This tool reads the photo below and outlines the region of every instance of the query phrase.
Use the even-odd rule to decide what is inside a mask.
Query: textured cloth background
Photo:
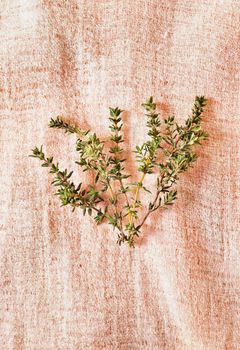
[[[239,56],[240,0],[234,0],[93,0],[86,1],[0,0],[0,65],[1,83],[0,106],[1,123],[0,250],[0,350],[33,350],[117,349],[125,350],[235,350],[240,349],[240,204],[239,200],[240,174]],[[134,250],[116,244],[116,236],[106,224],[97,228],[90,218],[83,218],[80,210],[72,213],[69,207],[61,208],[51,185],[52,178],[36,159],[27,157],[34,146],[44,144],[47,155],[54,155],[62,167],[74,168],[77,179],[75,137],[47,128],[49,118],[60,114],[86,128],[91,128],[104,138],[108,135],[108,106],[118,106],[125,110],[125,136],[130,148],[143,141],[146,131],[141,103],[151,95],[156,97],[163,117],[174,113],[181,124],[189,115],[196,94],[206,96],[209,100],[205,114],[204,126],[211,138],[198,150],[199,158],[194,168],[181,178],[177,203],[169,210],[147,219],[141,239]]]

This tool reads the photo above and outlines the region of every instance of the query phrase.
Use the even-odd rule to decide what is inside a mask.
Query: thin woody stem
[[[145,215],[141,222],[137,227],[137,229],[140,229],[143,225],[147,219],[151,212],[152,212],[157,209],[149,209]],[[156,195],[153,202],[153,206],[155,205],[159,197],[159,195],[161,191],[162,190],[158,190],[156,193]]]
[[[128,197],[125,191],[124,194],[126,201],[126,202],[129,207],[129,202]],[[120,182],[121,187],[123,190],[124,186],[122,179],[119,180]]]
[[[141,222],[137,227],[139,229],[141,228],[147,219],[151,212],[155,211],[157,208],[156,209],[149,209],[143,218]],[[159,187],[156,193],[155,197],[152,204],[154,208],[155,205],[157,201],[162,190],[163,186],[162,185],[160,189]],[[165,173],[163,173],[160,180],[161,186],[162,184],[162,182],[165,176]]]
[[[132,208],[134,212],[135,211],[137,202],[138,200],[140,188],[142,187],[142,184],[146,175],[146,173],[143,173],[140,180],[140,184],[138,185],[136,190],[135,195],[133,206]],[[133,215],[134,214],[130,213],[130,223],[132,226],[133,222]]]

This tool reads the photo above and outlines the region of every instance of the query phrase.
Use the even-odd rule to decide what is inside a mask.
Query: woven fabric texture
[[[240,0],[84,0],[0,0],[0,7],[0,220],[0,350],[240,350],[240,341],[240,112],[239,68],[240,56]],[[116,236],[106,224],[96,227],[94,222],[77,210],[73,214],[68,206],[62,209],[51,185],[52,178],[37,160],[28,157],[33,147],[43,144],[47,155],[53,155],[62,168],[75,169],[74,178],[78,179],[80,174],[76,164],[75,137],[47,128],[50,117],[60,115],[84,128],[90,128],[103,138],[108,136],[108,106],[116,106],[125,110],[124,119],[125,123],[124,136],[129,149],[142,142],[146,137],[145,118],[141,105],[151,94],[156,98],[162,117],[175,114],[179,123],[183,123],[190,113],[196,95],[204,95],[208,100],[203,127],[211,136],[198,150],[199,159],[193,168],[182,176],[177,186],[179,193],[177,202],[171,209],[149,217],[135,249],[116,245]],[[133,157],[128,153],[129,169],[134,174]]]

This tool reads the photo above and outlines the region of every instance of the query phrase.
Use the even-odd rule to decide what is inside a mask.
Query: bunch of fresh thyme
[[[107,151],[104,141],[100,140],[94,132],[84,131],[78,127],[65,122],[59,117],[50,120],[49,127],[62,129],[69,134],[77,134],[76,149],[80,159],[76,162],[84,171],[94,173],[95,180],[93,184],[81,184],[75,185],[70,179],[73,172],[63,171],[59,169],[58,163],[53,163],[53,157],[46,157],[41,147],[34,147],[31,156],[39,159],[43,162],[42,166],[47,167],[54,176],[52,184],[58,188],[56,193],[59,197],[62,205],[70,205],[74,211],[77,206],[83,210],[83,216],[87,212],[90,216],[93,215],[97,225],[105,221],[118,230],[118,245],[126,241],[130,247],[134,247],[135,237],[139,235],[141,228],[150,214],[158,209],[167,207],[173,204],[177,196],[177,192],[173,187],[179,178],[179,174],[186,171],[197,158],[194,146],[199,144],[209,136],[201,127],[202,115],[206,100],[203,96],[196,96],[191,115],[183,126],[178,125],[173,115],[161,121],[156,110],[156,105],[153,101],[153,97],[149,98],[143,105],[146,112],[148,133],[148,140],[135,148],[136,159],[138,164],[139,180],[135,182],[129,182],[130,174],[125,173],[122,143],[124,142],[122,131],[123,123],[121,115],[123,111],[118,108],[110,108],[110,134],[111,147]],[[144,184],[145,176],[156,173],[156,187],[150,191]],[[148,192],[152,197],[147,206],[144,210],[139,194],[142,190]],[[141,210],[145,212],[140,215]]]

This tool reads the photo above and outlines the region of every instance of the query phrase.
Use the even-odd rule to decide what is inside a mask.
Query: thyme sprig
[[[177,198],[177,191],[175,187],[181,173],[185,172],[198,159],[194,148],[209,136],[201,127],[203,111],[207,101],[204,96],[196,96],[191,114],[183,126],[178,125],[174,115],[161,120],[152,96],[142,105],[145,109],[147,120],[146,126],[148,130],[148,140],[141,145],[137,145],[134,151],[138,165],[139,181],[135,182],[127,182],[130,175],[125,172],[125,164],[126,160],[123,156],[124,152],[122,145],[124,143],[122,131],[123,126],[122,115],[123,111],[118,108],[109,108],[110,115],[109,117],[111,134],[110,138],[111,146],[107,149],[104,141],[88,130],[83,130],[76,126],[69,124],[60,117],[50,120],[49,127],[63,130],[68,134],[77,134],[76,149],[80,157],[76,162],[84,172],[91,172],[94,176],[94,183],[85,185],[81,183],[76,186],[70,179],[73,172],[66,169],[60,171],[58,163],[53,163],[53,157],[46,157],[41,146],[33,148],[31,156],[37,158],[42,162],[42,166],[49,168],[50,173],[55,174],[52,184],[58,188],[56,194],[63,205],[70,205],[74,211],[78,207],[83,210],[83,214],[94,215],[95,222],[99,224],[105,221],[118,231],[117,244],[127,242],[130,247],[134,247],[135,241],[139,235],[142,227],[151,213],[159,209],[171,206]],[[145,177],[156,173],[156,188],[148,188],[145,183]],[[151,198],[145,210],[141,200],[141,190],[146,191]]]

